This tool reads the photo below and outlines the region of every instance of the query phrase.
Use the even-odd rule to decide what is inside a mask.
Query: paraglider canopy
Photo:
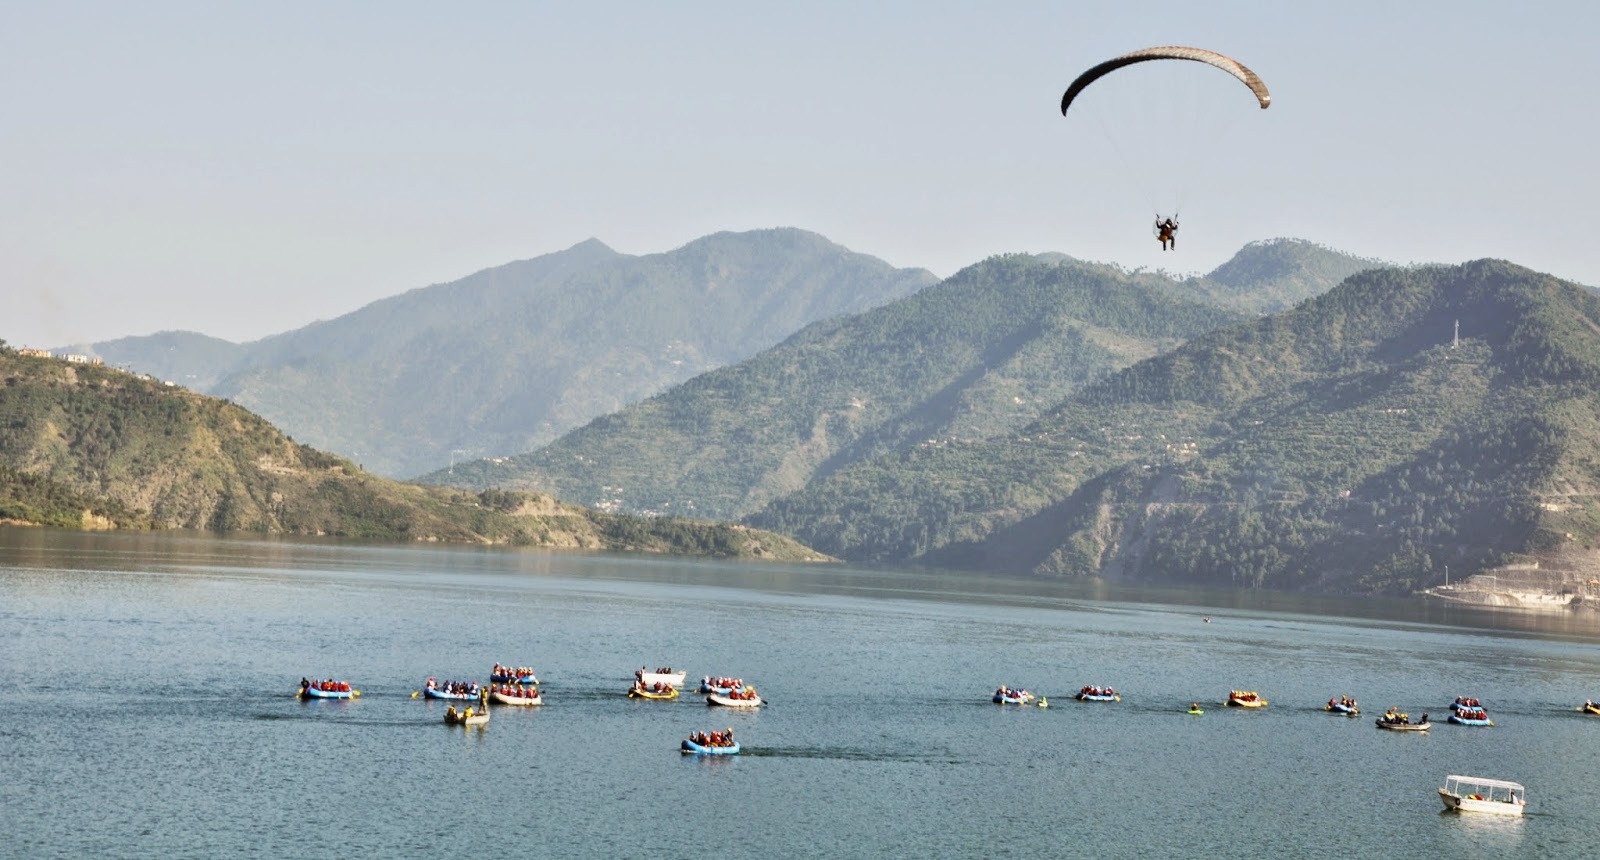
[[[1195,47],[1168,46],[1140,49],[1103,62],[1087,70],[1071,83],[1062,98],[1061,111],[1065,116],[1070,105],[1085,88],[1107,74],[1133,64],[1158,60],[1185,60],[1201,62],[1222,70],[1245,84],[1255,95],[1262,110],[1270,106],[1271,95],[1262,79],[1238,61],[1216,52]]]

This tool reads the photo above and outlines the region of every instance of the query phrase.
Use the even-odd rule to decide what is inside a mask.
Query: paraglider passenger
[[[1169,250],[1169,244],[1171,250],[1175,250],[1176,246],[1175,234],[1179,223],[1171,217],[1163,219],[1158,216],[1156,226],[1158,237],[1162,244],[1163,250]]]

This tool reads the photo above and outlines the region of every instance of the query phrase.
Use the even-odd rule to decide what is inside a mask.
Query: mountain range
[[[591,423],[530,454],[461,464],[423,477],[424,482],[474,488],[507,487],[539,491],[610,510],[732,518],[753,514],[768,503],[851,465],[921,447],[970,442],[1016,431],[1085,384],[1210,331],[1243,321],[1266,308],[1316,295],[1373,263],[1298,240],[1251,243],[1208,277],[1179,279],[1074,260],[1061,254],[1000,256],[976,264],[910,297],[861,314],[815,323],[773,348],[734,366],[718,369]]]
[[[1600,299],[1585,288],[1497,260],[1461,265],[1366,271],[1287,312],[1214,331],[1085,386],[1018,431],[980,440],[949,440],[852,464],[764,507],[746,520],[847,559],[1037,573],[1338,592],[1408,593],[1440,581],[1446,565],[1462,574],[1517,561],[1592,568],[1600,524]]]
[[[818,320],[867,310],[913,293],[938,279],[923,269],[898,269],[798,229],[713,234],[666,253],[638,256],[620,254],[594,239],[557,253],[487,269],[454,282],[412,290],[330,320],[242,345],[185,331],[94,343],[80,349],[109,362],[238,402],[307,443],[352,457],[377,473],[400,476],[431,470],[462,456],[522,453],[588,421],[716,367],[742,360]]]

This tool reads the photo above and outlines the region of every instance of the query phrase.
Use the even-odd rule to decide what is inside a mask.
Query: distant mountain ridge
[[[1600,573],[1594,548],[1600,533],[1600,299],[1582,287],[1497,260],[1461,265],[1366,271],[1288,312],[1208,334],[1086,386],[1023,430],[986,440],[915,449],[845,468],[747,518],[846,559],[1067,575],[1322,591],[1407,593],[1438,583],[1447,564],[1458,577],[1511,561],[1533,560]]]
[[[1136,281],[1108,267],[1065,259],[1009,255],[986,260],[906,299],[862,314],[813,324],[781,344],[735,366],[714,370],[612,415],[604,416],[529,455],[463,464],[424,477],[423,481],[460,486],[534,489],[609,509],[726,518],[752,513],[762,505],[848,463],[940,439],[981,438],[1026,424],[1077,386],[1211,329],[1238,321],[1241,316]]]
[[[670,252],[640,256],[621,254],[593,239],[556,253],[491,268],[451,283],[415,289],[339,317],[241,346],[180,332],[92,345],[113,364],[124,364],[240,402],[304,441],[349,455],[382,474],[413,475],[463,457],[525,452],[584,422],[703,372],[748,357],[816,320],[862,311],[910,294],[938,280],[923,269],[898,269],[802,230],[784,228],[707,236]],[[183,355],[184,338],[190,347],[203,346],[204,358]]]
[[[1177,280],[1053,254],[999,256],[969,267],[934,287],[870,312],[813,325],[778,346],[737,365],[711,372],[581,428],[528,455],[464,464],[423,477],[423,481],[465,487],[508,487],[545,492],[614,510],[730,517],[752,514],[763,505],[851,464],[920,446],[977,440],[1019,429],[1088,382],[1214,329],[1243,321],[1246,313],[1288,296],[1321,292],[1372,263],[1294,239],[1247,245],[1224,266],[1225,275]]]

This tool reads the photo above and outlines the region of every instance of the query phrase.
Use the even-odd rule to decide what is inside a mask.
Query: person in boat
[[[1163,250],[1176,250],[1175,234],[1179,224],[1174,218],[1170,217],[1163,219],[1158,215],[1156,223],[1156,228]]]
[[[1423,713],[1420,719],[1419,724],[1427,724],[1429,721],[1429,716],[1427,713]]]

